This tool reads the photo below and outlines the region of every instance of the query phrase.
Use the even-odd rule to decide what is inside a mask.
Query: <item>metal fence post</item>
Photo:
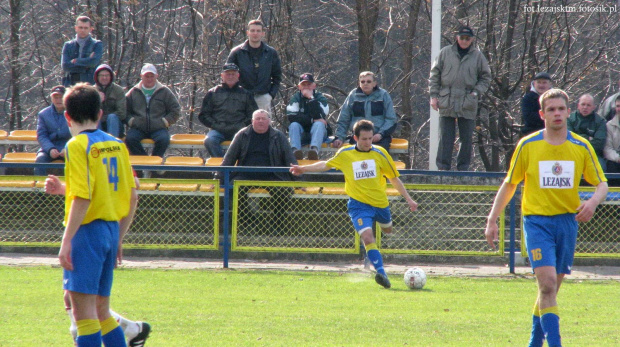
[[[224,187],[223,226],[223,244],[222,242],[223,250],[223,267],[228,268],[230,245],[229,231],[230,225],[230,202],[231,200],[230,195],[230,191],[232,187],[230,185],[230,171],[226,169],[224,171]],[[216,191],[216,196],[219,195]]]

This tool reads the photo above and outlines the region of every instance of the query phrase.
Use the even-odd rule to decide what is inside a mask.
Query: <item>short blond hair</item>
[[[567,108],[569,104],[569,98],[568,94],[564,91],[560,89],[556,88],[552,88],[547,91],[540,96],[539,101],[541,108],[541,109],[544,113],[545,107],[545,102],[549,99],[554,99],[559,98],[564,100]]]
[[[366,76],[371,76],[373,79],[373,81],[376,81],[376,78],[374,73],[370,71],[364,71],[359,74],[358,80]]]

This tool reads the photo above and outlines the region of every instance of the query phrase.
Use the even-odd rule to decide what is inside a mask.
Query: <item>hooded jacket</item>
[[[167,128],[178,120],[180,116],[180,105],[177,99],[170,89],[163,85],[158,81],[155,85],[155,90],[148,103],[146,97],[142,91],[142,82],[140,82],[130,89],[126,95],[127,107],[127,124],[131,127],[147,133],[151,133],[158,130]]]
[[[102,103],[103,116],[100,121],[105,122],[107,119],[107,115],[112,114],[116,114],[122,122],[125,122],[126,116],[126,103],[125,92],[123,88],[114,82],[115,78],[115,74],[110,66],[106,64],[101,64],[96,68],[94,75],[94,80],[98,90],[104,93],[105,97]],[[98,74],[103,70],[108,70],[111,76],[111,82],[106,86],[101,85],[98,80]]]

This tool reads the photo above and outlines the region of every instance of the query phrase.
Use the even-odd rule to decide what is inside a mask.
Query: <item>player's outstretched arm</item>
[[[117,263],[118,265],[122,264],[122,260],[123,256],[122,247],[123,238],[131,225],[132,224],[137,207],[137,203],[138,199],[137,190],[133,187],[131,193],[130,209],[128,215],[123,218],[119,221],[119,241],[117,253]]]
[[[319,172],[328,171],[330,168],[327,166],[325,161],[321,161],[316,163],[302,166],[298,165],[291,164],[291,167],[289,171],[295,176],[299,176],[306,172]]]
[[[53,175],[48,175],[48,178],[46,178],[45,185],[45,193],[53,195],[65,195],[66,187],[59,179],[57,176]]]
[[[394,187],[406,200],[409,206],[409,210],[413,212],[417,210],[418,204],[412,199],[404,186],[402,182],[398,177],[393,177],[395,178],[389,178],[390,182]]]
[[[512,198],[518,185],[504,182],[498,191],[494,201],[493,206],[489,214],[485,231],[485,235],[488,243],[493,249],[496,249],[495,243],[498,239],[498,227],[497,220],[502,211],[503,211]]]
[[[582,203],[577,209],[578,213],[576,216],[576,220],[579,222],[588,222],[592,218],[594,214],[596,209],[600,203],[604,201],[608,192],[608,186],[607,182],[600,182],[596,187],[595,191],[592,197],[586,201]]]

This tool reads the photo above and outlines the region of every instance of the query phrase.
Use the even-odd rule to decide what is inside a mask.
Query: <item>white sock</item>
[[[129,320],[110,309],[110,314],[116,319],[128,340],[132,339],[139,334],[140,330],[140,326],[137,322]]]
[[[72,314],[72,310],[71,308],[67,308],[66,311],[70,319],[71,323],[70,328],[70,332],[72,336],[74,341],[76,341],[77,337],[77,326],[74,318]]]

